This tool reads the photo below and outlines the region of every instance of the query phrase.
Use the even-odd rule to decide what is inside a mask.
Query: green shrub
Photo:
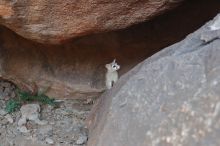
[[[18,88],[16,92],[17,96],[17,97],[13,99],[10,99],[6,104],[6,109],[5,107],[6,112],[10,113],[14,112],[20,108],[22,104],[29,102],[31,102],[35,101],[39,102],[43,104],[47,104],[52,106],[56,106],[58,104],[55,101],[55,99],[50,98],[46,95],[42,93],[41,94],[33,95],[27,92],[23,91],[19,89]]]
[[[12,99],[11,99],[6,103],[6,107],[5,110],[7,113],[11,113],[14,112],[20,108],[21,104],[18,100]]]
[[[42,94],[33,95],[29,93],[24,91],[18,90],[17,93],[18,96],[20,101],[27,102],[33,101],[37,101],[43,104],[48,104],[53,106],[56,105],[55,99],[50,98],[46,95],[42,93]]]

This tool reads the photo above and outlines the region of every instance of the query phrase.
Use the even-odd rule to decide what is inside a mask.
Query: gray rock
[[[46,143],[52,145],[50,144],[54,144],[54,142],[51,138],[47,138],[45,139]]]
[[[14,120],[14,124],[9,124],[9,120],[5,118],[6,113],[3,112],[3,106],[5,105],[4,100],[0,100],[0,107],[2,108],[2,112],[0,112],[4,116],[0,116],[0,139],[1,145],[8,146],[10,142],[15,142],[16,146],[27,146],[34,145],[38,146],[43,145],[41,146],[56,145],[66,145],[71,146],[75,144],[76,140],[78,140],[78,143],[83,143],[85,138],[82,135],[86,135],[87,138],[87,129],[84,128],[83,116],[79,115],[77,111],[72,110],[71,113],[67,109],[58,107],[53,110],[51,107],[43,105],[40,108],[38,104],[26,104],[22,106],[20,112],[15,112],[10,115]],[[43,125],[35,120],[40,118],[49,121],[50,124]],[[66,101],[71,104],[75,103],[74,99]],[[62,115],[63,111],[67,111],[68,114]],[[54,113],[57,108],[61,110],[58,110],[58,112]],[[18,142],[16,139],[20,137]],[[56,118],[61,115],[61,118]]]
[[[15,98],[16,97],[16,93],[15,92],[11,92],[10,95],[10,97]]]
[[[5,116],[7,113],[5,110],[1,109],[0,110],[0,116]]]
[[[19,129],[18,130],[22,133],[26,133],[30,132],[25,126],[21,126],[17,128]]]
[[[86,135],[80,135],[76,141],[77,146],[78,145],[81,145],[86,143],[88,138]]]
[[[8,120],[5,118],[3,118],[0,122],[1,125],[5,125],[4,126],[8,124]],[[1,127],[5,128],[3,126]]]
[[[9,114],[8,114],[4,117],[6,118],[8,122],[12,124],[14,121],[11,115]]]
[[[220,141],[219,137],[220,133],[220,39],[217,38],[208,43],[204,43],[201,39],[202,35],[209,31],[206,23],[206,25],[194,33],[187,36],[184,40],[165,49],[142,62],[129,72],[120,78],[111,91],[105,92],[93,110],[89,117],[88,124],[90,131],[88,146],[153,146],[177,145],[182,146],[205,146],[209,145],[216,146],[220,146]]]
[[[53,127],[50,125],[46,125],[44,126],[40,126],[38,130],[37,129],[37,133],[47,136],[51,136],[53,131]]]
[[[1,80],[0,85],[0,99],[7,100],[11,99],[9,98],[14,98],[16,95],[15,91],[16,87],[15,85],[5,80]]]
[[[27,120],[30,120],[36,123],[37,124],[41,125],[45,125],[49,122],[42,120],[39,119],[40,115],[40,108],[39,104],[25,104],[27,105],[23,105],[20,109],[22,116],[20,120],[18,122],[18,126],[22,126],[22,125],[26,124]]]

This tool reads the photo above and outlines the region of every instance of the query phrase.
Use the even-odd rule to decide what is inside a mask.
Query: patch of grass
[[[20,108],[22,104],[35,101],[39,102],[43,104],[47,104],[53,106],[57,106],[57,102],[55,102],[55,99],[51,98],[50,98],[46,95],[42,93],[41,94],[33,95],[31,93],[23,91],[19,89],[18,88],[16,92],[17,96],[15,99],[10,99],[6,104],[6,109],[5,107],[6,112],[10,113],[14,112]]]
[[[6,106],[5,110],[7,113],[11,113],[14,112],[20,108],[21,104],[18,100],[14,99],[10,99],[6,104]]]
[[[26,102],[37,101],[43,104],[48,104],[54,106],[56,105],[55,99],[50,98],[46,95],[42,93],[42,94],[33,95],[29,93],[24,91],[18,90],[17,93],[18,96],[20,101]]]

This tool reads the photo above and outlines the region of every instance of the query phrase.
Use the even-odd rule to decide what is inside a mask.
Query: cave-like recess
[[[104,84],[105,64],[111,62],[115,57],[121,66],[119,73],[121,75],[125,73],[140,62],[162,49],[179,41],[211,19],[220,11],[220,0],[186,0],[182,5],[162,15],[156,17],[152,20],[135,25],[123,30],[119,30],[105,33],[86,36],[80,38],[69,40],[63,44],[59,45],[40,44],[23,38],[3,26],[0,27],[0,53],[1,73],[2,77],[11,80],[21,87],[33,90],[36,88],[46,88],[51,87],[47,94],[58,98],[77,98],[98,96],[96,95],[103,90]]]

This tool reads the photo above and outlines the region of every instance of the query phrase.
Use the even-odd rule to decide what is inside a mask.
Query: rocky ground
[[[47,121],[47,123],[42,125],[37,124],[33,121],[29,120],[25,125],[27,131],[18,128],[18,122],[21,118],[21,114],[22,114],[20,110],[15,112],[11,114],[7,114],[4,109],[5,109],[7,100],[11,98],[15,98],[15,92],[16,86],[6,81],[1,80],[0,83],[0,146],[22,146],[29,145],[31,143],[44,146],[48,145],[61,146],[75,146],[79,145],[84,146],[88,139],[88,132],[84,125],[84,121],[90,110],[92,105],[92,101],[74,100],[66,100],[60,101],[59,107],[54,107],[47,105],[42,105],[39,103],[33,103],[40,106],[41,110],[39,114],[40,115],[39,119]]]

